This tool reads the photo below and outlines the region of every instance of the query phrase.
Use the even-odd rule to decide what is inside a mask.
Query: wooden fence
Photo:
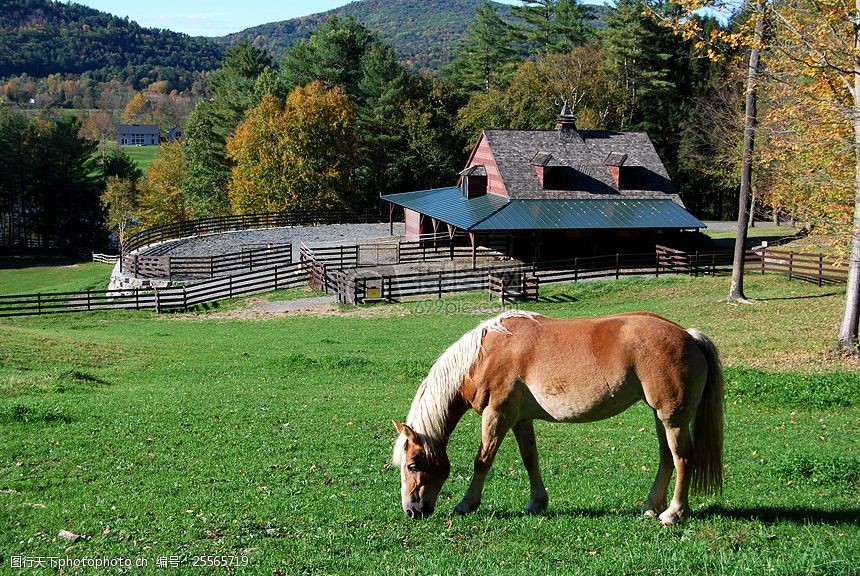
[[[846,267],[837,265],[831,261],[825,260],[822,254],[813,254],[797,253],[793,251],[766,248],[755,250],[759,260],[761,274],[769,272],[788,276],[789,280],[796,278],[817,283],[819,287],[826,283],[840,283],[847,282],[848,271]]]
[[[307,285],[308,277],[298,263],[270,266],[253,271],[219,278],[191,285],[152,289],[73,292],[59,292],[0,296],[0,316],[36,315],[57,313],[124,309],[161,311],[170,310],[184,310],[194,306],[240,296]]]
[[[321,269],[318,288],[337,293],[340,302],[359,304],[366,301],[370,286],[373,290],[373,300],[381,299],[391,301],[410,296],[433,295],[440,297],[445,293],[487,289],[490,275],[528,274],[540,283],[574,282],[592,279],[618,279],[625,276],[636,276],[676,274],[707,275],[727,273],[731,270],[733,255],[732,251],[682,253],[677,251],[663,254],[659,250],[653,253],[631,254],[618,254],[539,263],[526,266],[511,264],[462,270],[440,270],[398,274],[361,275],[352,277],[330,267]],[[801,255],[779,250],[764,249],[746,252],[746,272],[777,273],[818,283],[843,282],[847,280],[847,270],[826,261],[819,255]]]
[[[309,282],[317,288],[337,295],[340,302],[357,304],[372,300],[392,301],[412,296],[429,295],[440,297],[446,293],[488,289],[489,276],[529,274],[541,283],[566,282],[637,275],[686,274],[708,274],[727,273],[731,268],[732,252],[714,252],[621,254],[539,263],[527,266],[503,262],[475,269],[429,270],[396,274],[377,274],[369,271],[359,275],[344,271],[342,266],[353,266],[359,255],[348,247],[323,249],[302,250],[302,262],[264,267],[254,271],[222,277],[192,285],[151,290],[66,292],[0,296],[0,316],[112,309],[172,310],[188,308],[200,304],[277,289],[299,286]],[[791,279],[801,279],[821,284],[847,281],[847,269],[827,261],[820,255],[801,254],[768,248],[748,252],[746,271],[787,275]],[[316,257],[328,257],[327,262]]]
[[[122,258],[121,270],[138,278],[210,278],[240,271],[250,271],[260,267],[281,266],[292,263],[292,246],[288,244],[248,249],[239,252],[210,256],[141,255],[134,253],[125,253]]]
[[[329,224],[381,222],[381,218],[378,214],[370,212],[354,212],[346,210],[330,210],[328,211],[301,211],[281,212],[247,215],[236,215],[206,218],[165,224],[144,230],[128,238],[123,247],[124,252],[130,252],[155,243],[185,237],[242,230],[252,229]]]

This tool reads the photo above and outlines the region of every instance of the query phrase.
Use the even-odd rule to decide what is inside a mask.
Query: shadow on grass
[[[835,296],[839,296],[841,294],[837,292],[830,292],[823,294],[812,295],[779,297],[757,298],[753,297],[753,301],[760,301],[764,302],[771,301],[786,301],[808,299],[817,299]]]
[[[737,520],[756,520],[767,523],[791,522],[797,524],[820,524],[833,525],[846,524],[854,526],[860,526],[860,508],[848,508],[840,510],[825,510],[810,508],[804,508],[754,507],[728,508],[718,505],[714,505],[697,512],[696,516],[709,516],[720,517]]]
[[[770,507],[728,508],[718,505],[713,505],[700,510],[693,510],[690,519],[720,517],[733,520],[758,521],[769,524],[773,523],[788,522],[800,525],[814,524],[829,525],[845,525],[860,526],[860,508],[849,508],[841,510],[825,510],[810,508],[784,508]],[[613,510],[581,508],[570,508],[558,510],[551,509],[538,515],[547,519],[562,518],[586,518],[593,519],[617,516],[641,517],[640,509],[622,510]],[[505,520],[522,518],[527,515],[523,511],[504,510],[496,511],[484,511],[497,518]]]
[[[554,303],[558,304],[565,303],[574,303],[579,300],[575,297],[570,295],[562,294],[554,294],[556,295],[544,296],[539,296],[537,300],[538,303]]]

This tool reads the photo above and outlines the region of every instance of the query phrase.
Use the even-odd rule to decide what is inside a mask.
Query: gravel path
[[[323,306],[328,306],[337,301],[336,296],[331,295],[327,296],[303,298],[294,300],[276,301],[267,302],[256,305],[255,309],[264,313],[283,313],[309,310]]]
[[[142,254],[182,256],[212,256],[243,251],[252,248],[258,248],[267,246],[293,244],[293,260],[298,261],[300,242],[310,246],[340,245],[361,242],[368,243],[373,241],[390,242],[400,239],[404,232],[404,223],[394,223],[394,236],[389,236],[389,223],[374,223],[372,224],[344,224],[302,227],[295,227],[247,230],[172,240],[142,250]]]

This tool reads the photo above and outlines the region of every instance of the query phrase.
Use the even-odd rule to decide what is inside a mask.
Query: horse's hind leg
[[[687,421],[679,425],[664,421],[667,442],[672,454],[673,460],[677,475],[672,501],[667,509],[658,516],[663,525],[672,525],[686,518],[689,512],[688,498],[692,468],[692,444]]]
[[[643,512],[646,516],[657,518],[667,507],[667,493],[672,473],[674,469],[673,458],[666,436],[666,431],[662,422],[654,410],[657,438],[659,447],[659,464],[654,483],[643,506]]]
[[[548,496],[539,469],[539,460],[533,424],[533,420],[524,420],[517,423],[513,428],[524,465],[528,473],[530,484],[530,500],[524,511],[526,514],[543,512],[548,506]]]

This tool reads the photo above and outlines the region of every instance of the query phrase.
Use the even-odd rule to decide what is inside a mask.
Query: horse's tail
[[[691,329],[687,332],[693,337],[707,360],[707,377],[705,386],[693,424],[692,437],[694,460],[692,480],[692,487],[699,494],[722,493],[723,476],[724,394],[723,372],[718,350],[710,338],[696,329]]]

